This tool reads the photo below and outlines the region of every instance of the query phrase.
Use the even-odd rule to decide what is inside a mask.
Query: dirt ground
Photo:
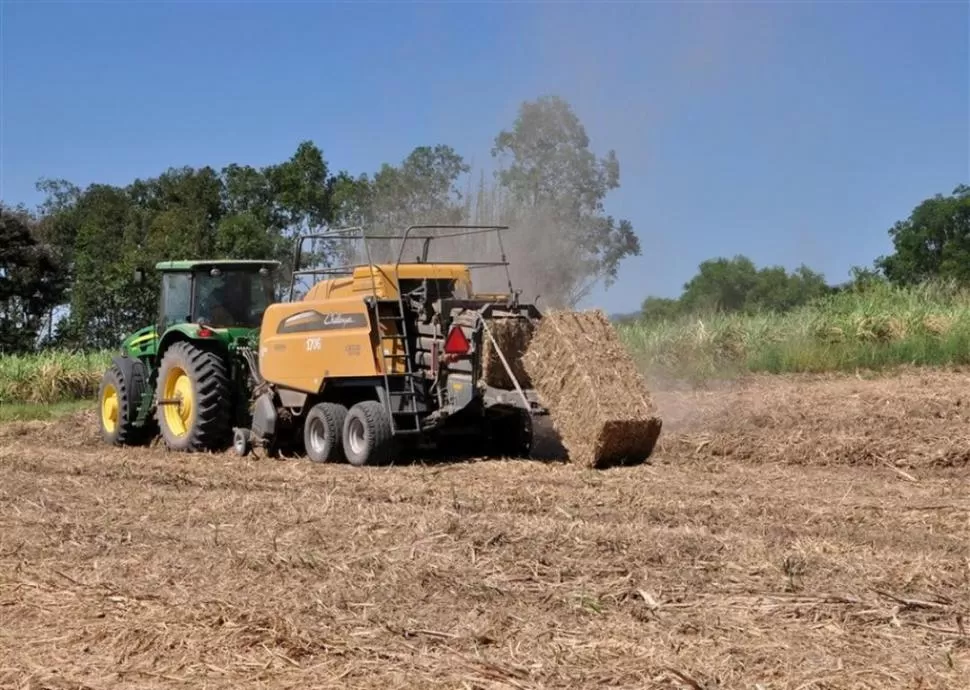
[[[0,688],[210,687],[377,688],[968,688],[970,683],[970,373],[906,373],[890,379],[759,379],[700,392],[655,392],[666,425],[651,465],[595,471],[560,462],[483,460],[369,469],[221,455],[180,456],[157,450],[118,451],[99,444],[91,415],[52,422],[0,426]]]

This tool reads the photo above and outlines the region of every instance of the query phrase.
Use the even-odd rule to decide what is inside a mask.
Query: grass
[[[41,353],[22,355],[0,355],[0,404],[19,403],[48,404],[93,398],[96,394],[102,374],[110,364],[111,352],[83,353],[60,351],[46,351]]]
[[[621,336],[643,369],[694,379],[730,376],[746,372],[785,373],[842,371],[865,369],[875,370],[904,365],[960,365],[970,363],[970,292],[953,286],[936,284],[903,289],[877,285],[864,292],[845,292],[787,313],[721,314],[654,323],[630,323],[619,326]]]
[[[51,404],[33,403],[0,403],[0,422],[50,420],[80,411],[91,409],[92,403],[88,400],[76,400]]]

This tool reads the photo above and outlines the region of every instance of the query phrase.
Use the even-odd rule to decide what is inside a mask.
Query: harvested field
[[[654,391],[665,426],[651,464],[597,471],[573,464],[497,460],[367,469],[220,456],[176,456],[157,450],[115,450],[99,445],[90,415],[55,422],[0,425],[0,686],[15,688],[215,687],[534,688],[544,687],[721,688],[965,688],[970,680],[970,520],[968,373],[908,373],[893,379],[762,379],[703,393]]]

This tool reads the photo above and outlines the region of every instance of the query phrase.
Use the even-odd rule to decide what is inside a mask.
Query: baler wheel
[[[533,444],[533,430],[532,419],[529,413],[518,410],[498,420],[492,422],[490,432],[490,447],[491,453],[499,457],[512,458],[530,458]]]
[[[342,435],[344,453],[349,463],[356,466],[391,464],[396,456],[396,447],[387,410],[383,404],[377,401],[368,400],[358,403],[351,408],[344,422]]]
[[[312,462],[329,462],[342,461],[344,457],[342,446],[342,432],[344,421],[348,414],[346,406],[326,402],[315,404],[307,415],[304,425],[304,443],[307,455]]]

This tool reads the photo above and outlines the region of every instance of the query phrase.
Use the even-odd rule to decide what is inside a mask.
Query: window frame
[[[161,298],[159,302],[158,325],[158,329],[160,333],[179,323],[195,323],[195,310],[194,306],[196,286],[195,275],[195,271],[165,271],[162,275]],[[187,276],[189,284],[188,322],[176,322],[168,323],[167,319],[168,305],[166,285],[166,280],[171,276]]]

